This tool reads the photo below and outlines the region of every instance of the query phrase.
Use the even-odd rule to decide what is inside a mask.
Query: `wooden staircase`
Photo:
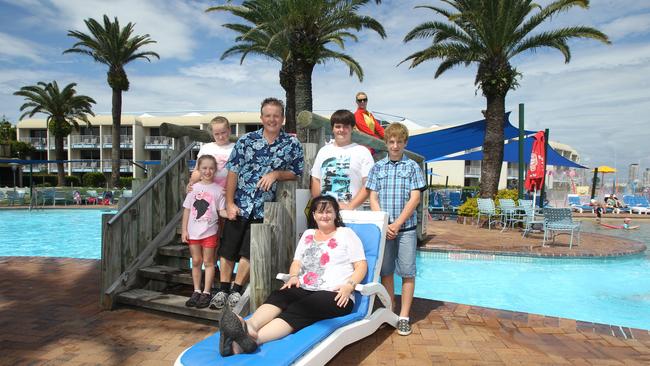
[[[222,312],[208,308],[201,309],[185,307],[185,303],[193,291],[190,263],[191,259],[188,246],[182,243],[173,243],[158,248],[154,264],[138,269],[137,276],[144,285],[118,294],[116,299],[118,303],[187,316],[218,321]],[[217,271],[214,288],[218,288],[219,284]]]

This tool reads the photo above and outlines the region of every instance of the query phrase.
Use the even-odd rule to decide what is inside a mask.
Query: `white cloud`
[[[8,34],[0,32],[0,60],[5,59],[13,60],[14,59],[28,59],[35,62],[44,62],[44,61],[39,52],[39,46],[33,42],[17,37],[12,36]]]
[[[247,67],[240,66],[239,64],[225,64],[221,62],[210,62],[212,63],[199,64],[186,68],[182,68],[179,70],[183,75],[208,78],[214,78],[221,79],[237,83],[250,80],[251,76]]]
[[[647,34],[650,30],[650,12],[645,14],[638,14],[616,19],[609,23],[603,26],[603,32],[607,34],[610,38],[615,40],[632,35]]]

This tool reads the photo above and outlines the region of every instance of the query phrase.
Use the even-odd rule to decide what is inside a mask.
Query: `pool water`
[[[97,209],[81,209],[71,210],[67,209],[47,210],[0,210],[0,256],[48,256],[97,259],[101,258],[101,215],[108,211]]]
[[[585,232],[589,232],[619,237],[639,241],[644,243],[650,250],[650,220],[646,219],[635,219],[636,214],[627,216],[632,219],[631,225],[640,227],[637,229],[629,230],[608,228],[598,225],[595,220],[582,220],[581,230]],[[601,222],[611,225],[623,225],[623,219],[606,219]]]
[[[605,259],[554,259],[461,254],[453,253],[433,253],[419,252],[417,259],[418,274],[416,280],[415,296],[425,298],[500,309],[546,315],[650,330],[650,260],[643,256],[629,258]],[[401,288],[401,279],[396,278],[396,289]]]

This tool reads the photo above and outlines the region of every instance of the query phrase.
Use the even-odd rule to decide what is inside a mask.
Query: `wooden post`
[[[250,297],[250,311],[253,312],[266,300],[271,291],[274,275],[272,275],[274,258],[278,256],[278,251],[273,249],[277,242],[277,234],[279,229],[276,225],[270,224],[252,224],[250,238],[251,242],[250,253]]]
[[[316,143],[303,143],[304,161],[304,168],[302,176],[300,177],[300,181],[299,188],[306,189],[310,189],[311,174],[311,170],[313,166],[319,147]]]
[[[108,222],[115,214],[102,214],[102,248],[100,281],[101,285],[100,302],[101,307],[108,310],[113,308],[112,299],[104,295],[107,288],[118,278],[122,271],[120,267],[121,263],[120,259],[121,251],[119,238],[120,226],[119,222],[112,226],[108,226]]]

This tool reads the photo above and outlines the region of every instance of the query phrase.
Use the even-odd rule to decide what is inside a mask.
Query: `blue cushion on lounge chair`
[[[363,319],[367,314],[369,306],[369,296],[361,296],[357,291],[355,295],[355,305],[352,313],[346,316],[320,321],[295,333],[281,339],[267,343],[259,347],[255,353],[230,356],[226,358],[222,357],[219,352],[219,345],[220,333],[218,332],[196,344],[186,351],[181,358],[182,365],[216,365],[220,364],[239,365],[263,364],[268,365],[289,365],[304,354],[337,329],[352,322]],[[360,238],[363,244],[368,265],[368,272],[362,283],[366,283],[373,275],[381,241],[381,230],[374,224],[347,224]]]

